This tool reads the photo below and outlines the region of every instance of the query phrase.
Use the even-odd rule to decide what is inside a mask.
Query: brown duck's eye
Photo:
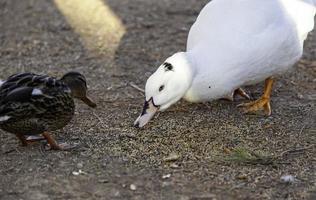
[[[159,92],[160,92],[164,89],[164,85],[163,85],[159,87]]]

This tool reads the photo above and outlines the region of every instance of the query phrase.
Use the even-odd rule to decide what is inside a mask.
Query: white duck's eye
[[[164,85],[161,85],[159,88],[159,92],[160,92],[164,89]]]

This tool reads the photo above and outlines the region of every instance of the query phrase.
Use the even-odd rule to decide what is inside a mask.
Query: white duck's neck
[[[186,52],[180,52],[179,55],[181,60],[179,63],[181,66],[181,70],[179,70],[177,74],[179,79],[181,79],[181,81],[186,88],[187,91],[190,87],[195,76],[196,72],[196,63],[194,57],[190,54]]]
[[[182,68],[183,66],[183,71],[188,74],[191,78],[191,82],[192,81],[194,76],[195,76],[197,70],[196,65],[196,61],[194,55],[189,52],[183,52],[184,59],[186,60],[187,65],[183,65]]]
[[[238,85],[241,80],[234,78],[237,71],[232,69],[234,68],[234,63],[230,63],[233,61],[226,59],[224,54],[219,51],[215,51],[217,48],[213,48],[206,52],[198,49],[193,49],[186,53],[188,58],[191,63],[192,76],[193,80],[189,88],[184,96],[184,99],[191,102],[198,102],[211,100],[220,98],[231,92],[230,90],[235,86],[233,85]]]
[[[175,70],[176,72],[174,79],[175,83],[177,89],[178,90],[174,92],[177,94],[177,98],[174,99],[175,102],[182,98],[187,92],[190,88],[196,74],[196,70],[194,57],[190,54],[186,52],[178,52],[168,59],[171,59],[174,66],[176,66]]]

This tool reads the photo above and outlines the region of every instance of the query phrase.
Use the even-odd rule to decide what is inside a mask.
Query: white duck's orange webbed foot
[[[270,99],[273,83],[274,81],[272,77],[265,79],[265,86],[264,93],[260,99],[247,103],[243,103],[238,105],[237,107],[242,107],[243,111],[243,113],[253,113],[263,109],[266,115],[269,116],[270,116],[272,112],[271,109]]]
[[[271,115],[271,111],[270,98],[261,97],[260,99],[247,103],[243,103],[238,105],[237,107],[242,107],[243,111],[243,113],[253,113],[263,109],[266,115],[269,116]]]

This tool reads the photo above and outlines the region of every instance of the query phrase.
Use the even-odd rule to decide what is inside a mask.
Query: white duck
[[[244,96],[247,97],[239,87],[254,84],[265,80],[265,88],[262,97],[255,101],[249,103],[241,104],[245,112],[254,112],[263,108],[267,115],[271,115],[270,98],[274,75],[282,73],[292,67],[300,58],[303,52],[303,43],[307,36],[314,26],[314,18],[316,11],[316,0],[213,0],[204,7],[190,30],[187,42],[187,51],[177,53],[167,59],[147,81],[145,90],[146,100],[142,113],[135,122],[135,127],[142,127],[151,119],[158,110],[163,111],[182,98],[191,102],[203,102],[226,97],[236,90]]]

